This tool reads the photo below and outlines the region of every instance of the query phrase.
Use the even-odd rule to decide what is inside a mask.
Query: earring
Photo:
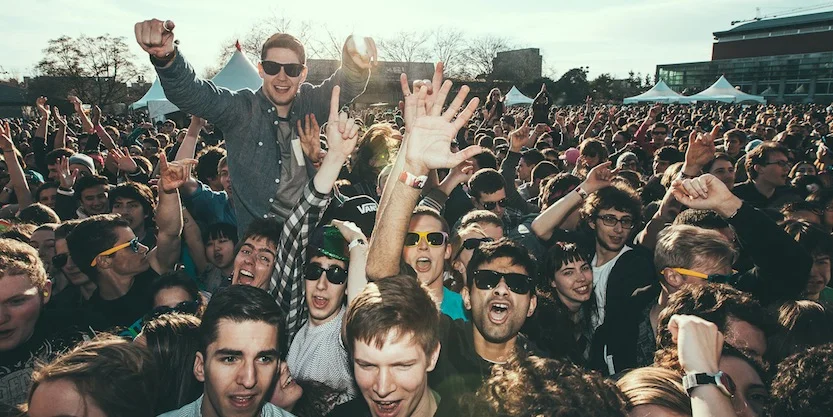
[[[48,291],[44,291],[43,294],[44,297],[46,297],[50,294],[49,293]]]

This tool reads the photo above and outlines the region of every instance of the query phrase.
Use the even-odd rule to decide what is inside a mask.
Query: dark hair
[[[801,245],[811,256],[826,255],[833,257],[833,237],[828,233],[824,231],[816,225],[810,223],[805,221],[792,220],[788,220],[784,222],[783,226],[788,235]]]
[[[582,180],[577,176],[567,172],[562,172],[551,178],[541,187],[541,201],[546,204],[542,204],[542,210],[551,205],[563,197],[568,193],[576,188],[580,184]]]
[[[771,394],[772,398],[767,415],[778,416],[828,417],[833,409],[833,344],[826,344],[821,346],[814,347],[789,357],[778,365],[777,373],[771,386]]]
[[[201,151],[197,158],[198,160],[196,167],[196,174],[199,181],[206,183],[211,179],[218,176],[219,161],[226,156],[226,150],[216,146],[210,146]]]
[[[601,210],[613,209],[630,214],[633,219],[634,225],[638,225],[641,221],[641,214],[642,206],[638,195],[631,188],[617,184],[603,188],[589,195],[582,206],[581,211],[582,217],[589,223],[596,217]],[[639,227],[634,227],[635,231]]]
[[[587,139],[579,145],[580,155],[587,156],[591,156],[595,155],[599,157],[600,163],[608,160],[609,156],[607,149],[604,144],[600,141],[596,139]]]
[[[776,330],[772,336],[768,338],[766,356],[770,363],[777,363],[796,353],[802,352],[811,347],[833,342],[833,311],[823,304],[808,300],[792,300],[784,303],[777,309],[777,323]]]
[[[40,226],[41,225],[49,223],[60,223],[61,220],[57,213],[49,207],[40,203],[34,203],[20,211],[17,217],[20,221]]]
[[[370,126],[358,142],[356,146],[355,156],[350,164],[351,168],[351,177],[354,183],[360,181],[370,184],[375,184],[380,172],[384,165],[391,163],[398,143],[392,136],[400,132],[387,123],[380,123]],[[377,163],[374,167],[373,160],[384,156],[384,163]]]
[[[466,271],[468,277],[474,276],[474,272],[478,270],[484,264],[500,258],[509,258],[511,261],[511,265],[518,265],[524,268],[528,276],[530,276],[537,287],[538,280],[536,260],[528,251],[527,249],[519,244],[504,237],[496,241],[483,243],[478,247],[474,249]],[[467,283],[468,287],[471,288],[473,280],[469,279]]]
[[[734,163],[729,155],[723,152],[716,152],[713,159],[705,164],[703,166],[702,172],[706,173],[710,172],[714,163],[719,160],[727,161],[734,166]]]
[[[668,145],[660,148],[655,152],[655,159],[665,161],[667,161],[671,164],[679,162],[683,162],[684,154],[677,149],[673,146]]]
[[[282,225],[276,218],[267,218],[263,219],[259,218],[255,218],[248,226],[244,235],[238,242],[243,243],[250,238],[258,239],[259,238],[265,238],[270,243],[276,246],[280,240],[280,236],[282,229]]]
[[[207,347],[218,339],[219,323],[223,318],[237,323],[247,321],[265,322],[277,328],[280,338],[283,333],[284,318],[281,310],[274,298],[267,291],[246,285],[232,285],[214,294],[208,304],[201,321],[200,328],[200,335],[201,339],[200,350],[204,355]],[[274,345],[278,348],[280,340],[276,340]]]
[[[427,216],[433,218],[439,222],[440,222],[442,231],[448,234],[450,233],[450,228],[445,218],[436,210],[432,208],[423,206],[417,206],[412,213],[411,220],[418,216]]]
[[[119,185],[110,189],[108,195],[111,212],[117,199],[122,198],[134,200],[141,204],[146,217],[145,224],[151,227],[154,223],[154,219],[156,203],[152,190],[147,185],[130,181]]]
[[[106,214],[93,216],[81,221],[67,237],[67,242],[71,257],[80,270],[94,281],[98,278],[97,268],[90,265],[98,254],[113,247],[119,239],[115,229],[119,227],[129,228],[130,224],[119,215]]]
[[[802,211],[808,211],[813,213],[819,215],[820,219],[823,214],[823,209],[818,203],[801,200],[802,201],[794,201],[786,203],[782,206],[780,211],[782,215],[787,216],[794,213]]]
[[[224,238],[231,240],[236,247],[238,242],[237,231],[237,227],[231,223],[218,222],[204,228],[203,237],[203,243],[207,245],[208,241]]]
[[[540,162],[546,160],[543,154],[540,150],[536,149],[530,149],[521,153],[521,159],[528,165],[533,167]]]
[[[553,163],[545,160],[542,160],[536,164],[533,168],[531,172],[531,178],[532,182],[541,182],[548,177],[555,175],[561,172],[559,168]]]
[[[83,221],[80,219],[74,219],[72,220],[65,221],[58,226],[55,230],[55,239],[57,240],[62,239],[66,239],[69,234],[74,228]]]
[[[150,288],[151,300],[154,300],[157,294],[164,289],[175,288],[180,288],[187,292],[193,301],[197,301],[201,303],[201,296],[196,282],[183,270],[177,270],[179,271],[167,272],[154,281]],[[198,312],[196,317],[200,317],[206,306],[202,305]]]
[[[45,157],[46,166],[51,165],[55,165],[60,158],[68,158],[76,153],[68,148],[58,148],[48,152]]]
[[[437,306],[425,287],[416,278],[406,275],[401,275],[378,280],[368,284],[364,289],[351,303],[344,318],[346,337],[345,341],[349,351],[353,353],[357,340],[369,344],[374,343],[377,348],[381,349],[390,334],[396,335],[398,339],[410,335],[413,341],[422,348],[427,357],[431,356],[440,343],[440,319]]]
[[[464,215],[461,219],[458,231],[474,223],[487,223],[503,228],[503,223],[502,219],[492,212],[488,210],[472,210]]]
[[[497,158],[493,151],[489,149],[483,148],[482,152],[472,157],[476,161],[477,165],[480,169],[497,169]]]
[[[738,139],[741,143],[742,145],[746,140],[747,138],[746,133],[742,130],[735,128],[728,131],[724,134],[724,138],[729,139],[734,138]]]
[[[91,175],[89,176],[83,176],[77,179],[74,186],[74,195],[77,200],[81,200],[83,191],[89,188],[92,188],[98,186],[105,186],[105,188],[109,189],[109,181],[107,177],[96,175]]]
[[[505,182],[501,174],[497,170],[489,168],[481,168],[470,178],[468,183],[470,196],[478,200],[479,200],[483,194],[491,194],[503,189],[505,189]]]
[[[772,142],[764,142],[746,154],[745,167],[747,173],[750,179],[756,179],[758,175],[757,171],[754,169],[754,165],[759,165],[766,164],[770,155],[778,153],[788,156],[790,151],[784,146],[778,143]]]
[[[59,188],[59,184],[56,182],[52,181],[48,181],[38,186],[38,187],[35,192],[35,199],[36,201],[40,201],[40,197],[41,193],[49,189],[55,189]]]
[[[147,348],[153,357],[160,371],[156,391],[158,396],[154,414],[157,415],[181,408],[197,399],[203,393],[203,384],[194,377],[193,368],[196,353],[200,346],[200,320],[193,316],[185,314],[164,314],[145,323],[140,334],[145,336]]]
[[[295,404],[292,409],[292,413],[297,416],[310,417],[323,417],[329,415],[333,408],[347,393],[346,389],[335,388],[321,382],[312,380],[304,380],[296,379],[295,382],[303,389],[303,393],[301,397]]]
[[[306,60],[305,49],[302,43],[298,39],[291,35],[284,33],[275,33],[264,42],[261,51],[261,60],[265,60],[269,49],[276,48],[283,48],[291,50],[297,54],[301,64],[305,64]]]
[[[712,210],[698,209],[686,209],[678,214],[674,220],[672,225],[689,225],[711,230],[724,229],[729,227],[729,223]]]

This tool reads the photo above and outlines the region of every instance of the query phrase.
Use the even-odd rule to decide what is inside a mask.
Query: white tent
[[[737,89],[722,75],[713,85],[697,94],[685,97],[689,101],[716,101],[728,103],[753,102],[766,103],[764,97],[745,93]]]
[[[629,104],[645,102],[670,103],[686,102],[685,98],[686,97],[672,90],[663,80],[659,80],[650,90],[636,96],[629,97],[624,99],[624,104]]]
[[[532,104],[534,100],[526,96],[522,93],[514,86],[510,90],[506,95],[504,99],[504,104],[507,106],[521,105],[525,105]]]
[[[211,80],[216,86],[223,87],[233,91],[244,89],[257,90],[262,85],[262,81],[255,66],[248,60],[242,52],[238,42],[235,51],[222,70],[215,75]],[[150,117],[155,121],[164,119],[165,115],[180,110],[167,100],[158,78],[157,78],[148,91],[141,99],[131,105],[131,109],[147,107]]]

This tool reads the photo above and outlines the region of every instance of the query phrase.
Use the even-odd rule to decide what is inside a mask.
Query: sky
[[[311,1],[199,0],[4,0],[4,11],[0,18],[0,78],[31,76],[49,40],[62,36],[101,35],[125,36],[138,62],[150,69],[146,55],[135,42],[133,27],[136,22],[152,18],[169,19],[176,23],[175,33],[183,53],[199,72],[216,65],[223,46],[230,39],[244,36],[253,24],[268,16],[283,16],[295,22],[310,22],[313,33],[323,32],[324,27],[343,38],[353,32],[378,39],[395,36],[399,31],[421,31],[434,28],[452,27],[469,36],[491,35],[507,38],[518,48],[540,48],[544,61],[544,74],[556,77],[572,68],[587,66],[591,78],[605,72],[624,79],[630,71],[653,75],[657,64],[704,61],[710,60],[713,39],[712,32],[731,29],[730,21],[754,18],[759,7],[761,16],[778,15],[799,8],[820,6],[808,13],[833,10],[833,3],[810,0],[474,0],[455,1],[443,0],[398,1],[394,0]]]

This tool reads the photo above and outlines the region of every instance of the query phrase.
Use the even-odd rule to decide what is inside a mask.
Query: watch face
[[[727,373],[723,372],[721,372],[720,381],[721,383],[727,390],[731,395],[732,396],[734,396],[736,392],[736,386],[732,379]]]

